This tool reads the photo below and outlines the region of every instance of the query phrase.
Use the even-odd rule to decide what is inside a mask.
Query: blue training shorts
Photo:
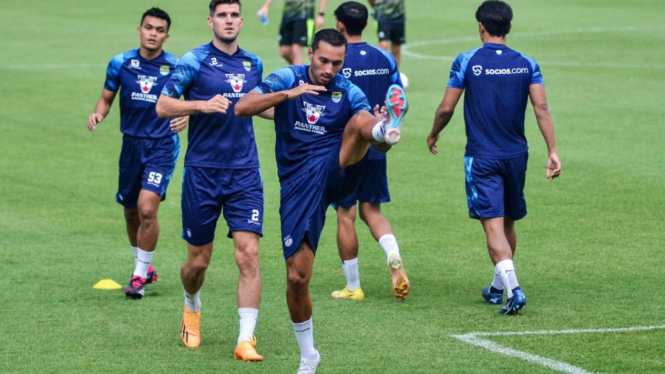
[[[471,157],[465,157],[466,191],[470,219],[488,218],[505,217],[515,221],[524,218],[527,213],[524,190],[527,167],[528,154],[510,159],[494,159]]]
[[[180,151],[180,145],[179,136],[175,134],[168,137],[155,139],[134,137],[129,135],[123,135],[122,149],[119,160],[119,180],[118,189],[115,200],[129,210],[137,207],[138,198],[141,190],[147,190],[162,196],[162,202],[165,198],[166,190],[171,179]]]
[[[302,170],[300,174],[289,181],[281,184],[280,211],[283,253],[285,259],[293,255],[299,247],[302,240],[306,237],[315,254],[325,221],[327,207],[332,203],[337,203],[355,191],[359,185],[368,157],[363,158],[359,163],[349,166],[343,171],[339,166],[339,159],[340,144],[327,155],[311,161],[309,169]]]
[[[206,245],[214,240],[216,225],[222,211],[229,229],[227,237],[232,238],[232,232],[241,231],[253,232],[262,236],[264,195],[260,169],[256,168],[246,169],[223,169],[199,167],[185,167],[183,177],[181,206],[182,208],[183,238],[189,243],[196,246]]]
[[[337,203],[337,205],[347,209],[356,205],[357,201],[375,204],[390,203],[390,195],[388,186],[387,171],[387,160],[385,157],[381,159],[368,159],[357,190],[348,197]]]

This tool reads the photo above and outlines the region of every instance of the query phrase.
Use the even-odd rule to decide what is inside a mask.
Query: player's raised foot
[[[514,289],[513,292],[513,296],[507,300],[506,304],[503,307],[499,312],[499,314],[512,315],[517,315],[519,311],[525,307],[526,303],[526,297],[521,289]]]
[[[236,348],[234,353],[234,357],[241,360],[246,361],[263,361],[263,356],[259,355],[256,350],[256,337],[252,336],[252,341],[244,341],[240,342]]]
[[[401,131],[403,119],[408,109],[408,106],[405,92],[399,85],[391,85],[386,95],[386,111],[384,119],[384,126],[385,140],[387,144],[393,145],[399,142],[401,138]]]
[[[337,299],[343,299],[354,300],[359,301],[364,299],[364,294],[361,288],[359,287],[353,290],[349,290],[347,285],[341,290],[333,291],[330,296]]]
[[[189,348],[197,348],[200,344],[200,328],[201,312],[190,312],[185,305],[183,316],[180,332],[181,339],[184,345]]]
[[[501,290],[501,293],[494,293],[490,292],[490,286],[483,288],[482,293],[483,298],[491,305],[499,305],[502,303],[503,297],[503,290]]]
[[[299,368],[297,372],[297,374],[315,374],[318,366],[321,360],[321,358],[320,354],[318,350],[316,350],[317,359],[314,361],[310,361],[305,359],[301,357],[300,367]]]
[[[146,283],[148,284],[152,284],[154,282],[158,281],[158,277],[157,273],[152,264],[150,264],[148,270]]]
[[[145,287],[147,283],[147,279],[137,275],[133,275],[129,283],[128,287],[123,290],[126,296],[126,297],[134,299],[141,299],[144,295],[145,291]]]
[[[392,280],[393,291],[396,297],[399,301],[406,299],[409,291],[410,286],[409,281],[400,256],[396,254],[392,254],[388,261],[388,266],[389,270]]]

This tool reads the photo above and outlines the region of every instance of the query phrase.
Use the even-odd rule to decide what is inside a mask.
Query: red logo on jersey
[[[248,82],[243,78],[245,78],[245,74],[226,74],[227,80],[225,81],[230,83],[233,90],[236,93],[241,91],[245,82]]]
[[[157,81],[157,77],[148,76],[142,75],[138,75],[137,77],[138,81],[136,81],[140,86],[141,92],[146,94],[149,93],[152,87],[155,83]]]
[[[310,124],[316,124],[316,123],[323,114],[324,109],[325,111],[325,106],[319,105],[313,105],[309,103],[305,102],[303,102],[305,106],[303,109],[304,112],[305,110],[307,122]]]

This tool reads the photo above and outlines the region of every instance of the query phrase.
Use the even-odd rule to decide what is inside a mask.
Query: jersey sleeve
[[[532,59],[528,56],[522,55],[529,63],[532,71],[531,82],[530,84],[532,85],[536,84],[545,85],[539,65]]]
[[[117,92],[120,86],[119,72],[124,61],[122,54],[118,54],[112,58],[107,67],[106,78],[104,85],[104,89],[113,92]]]
[[[465,76],[466,64],[468,64],[468,59],[465,59],[464,54],[459,54],[451,66],[449,80],[447,86],[452,88],[465,89]]]
[[[400,87],[404,87],[402,82],[400,73],[398,69],[396,61],[391,52],[378,48],[377,48],[384,56],[388,60],[389,64],[389,69],[390,73],[391,83],[399,85]]]
[[[289,68],[282,68],[272,73],[255,88],[252,90],[259,93],[264,94],[277,92],[289,89],[294,84],[295,80],[295,74],[293,69]]]
[[[354,84],[350,84],[347,90],[348,92],[348,98],[350,102],[352,111],[354,115],[363,110],[367,111],[371,113],[371,108],[367,98],[360,88]]]
[[[192,85],[198,74],[200,67],[200,60],[196,58],[195,54],[191,52],[187,52],[178,62],[174,72],[171,77],[162,90],[161,93],[172,98],[180,98],[187,89]]]

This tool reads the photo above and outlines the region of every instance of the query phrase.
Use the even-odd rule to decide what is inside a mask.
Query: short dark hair
[[[475,15],[478,22],[480,22],[491,36],[499,37],[503,37],[509,33],[513,16],[511,7],[506,2],[495,0],[490,0],[483,2],[477,10]]]
[[[319,46],[320,41],[323,41],[335,47],[344,46],[346,52],[347,40],[341,33],[334,29],[330,28],[328,29],[323,29],[317,32],[314,36],[311,47],[313,52],[317,50]]]
[[[366,6],[356,1],[349,1],[344,3],[343,3],[336,9],[334,13],[338,21],[342,23],[345,27],[348,35],[353,36],[361,35],[367,24],[368,16],[368,10]]]
[[[167,33],[170,28],[171,22],[171,20],[169,16],[166,12],[159,8],[155,7],[154,7],[150,9],[143,13],[140,24],[141,25],[146,17],[149,16],[165,20],[167,23]]]
[[[214,16],[214,13],[218,4],[238,4],[240,8],[241,11],[242,9],[242,5],[240,1],[241,0],[211,0],[209,5],[210,17]]]

